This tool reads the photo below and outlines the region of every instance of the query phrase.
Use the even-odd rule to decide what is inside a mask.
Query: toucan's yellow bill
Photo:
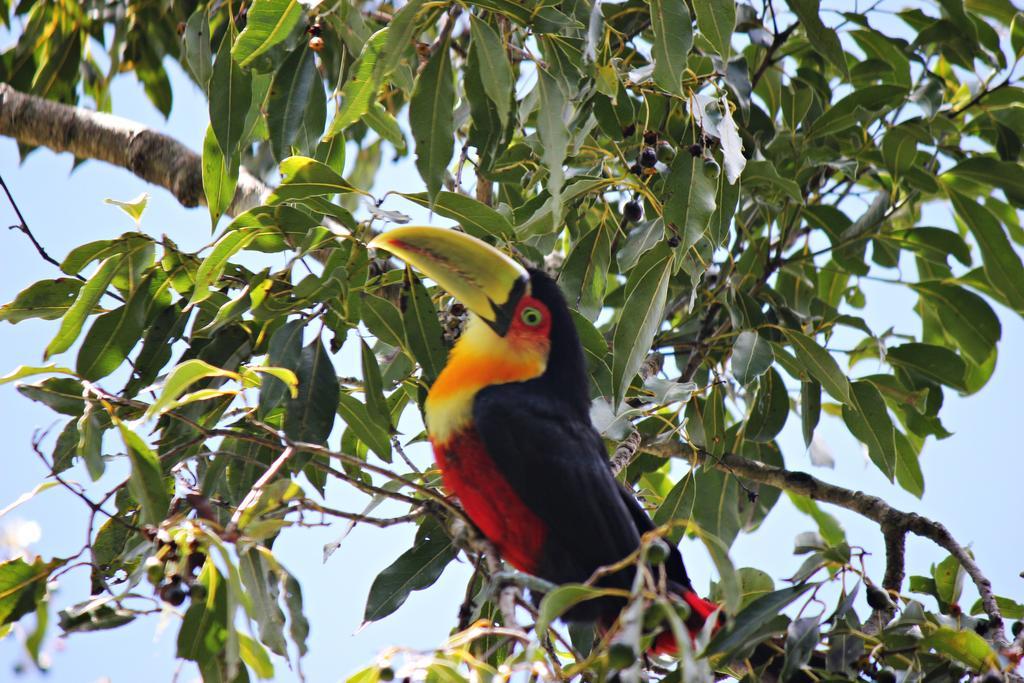
[[[421,271],[461,302],[473,313],[485,321],[501,335],[506,331],[516,304],[529,288],[529,275],[527,270],[505,254],[477,238],[454,230],[424,226],[403,226],[388,230],[373,239],[368,246],[386,250]]]

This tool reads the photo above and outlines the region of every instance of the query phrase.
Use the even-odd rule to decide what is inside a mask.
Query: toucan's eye
[[[540,324],[543,318],[542,314],[538,309],[531,307],[525,307],[521,313],[521,320],[528,326],[534,327]]]

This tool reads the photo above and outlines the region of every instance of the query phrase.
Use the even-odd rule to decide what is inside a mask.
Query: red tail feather
[[[702,598],[693,591],[687,589],[680,595],[690,608],[690,615],[685,622],[691,638],[695,638],[697,633],[701,630],[709,617],[720,607],[716,604]],[[649,651],[650,655],[675,655],[678,650],[678,645],[672,631],[668,630],[658,635]]]

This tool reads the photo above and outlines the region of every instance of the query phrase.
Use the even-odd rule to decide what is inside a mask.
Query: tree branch
[[[205,203],[202,181],[201,156],[173,138],[152,130],[142,124],[117,116],[63,104],[20,92],[5,83],[0,83],[0,134],[12,138],[25,145],[44,146],[55,152],[71,152],[76,158],[100,160],[128,170],[147,182],[168,189],[184,207],[194,207]],[[241,167],[235,196],[226,213],[233,216],[261,204],[270,192],[270,187]]]
[[[665,457],[683,457],[694,463],[709,465],[752,481],[795,492],[813,499],[843,507],[879,524],[886,536],[888,563],[885,575],[886,589],[891,584],[902,583],[903,567],[903,543],[896,540],[896,533],[902,538],[908,532],[931,540],[954,556],[974,582],[992,626],[991,640],[1002,648],[1008,645],[1003,626],[1003,620],[991,584],[967,550],[956,541],[944,525],[931,519],[895,508],[876,496],[827,483],[806,473],[773,466],[730,453],[716,457],[676,440],[643,445],[644,451]]]

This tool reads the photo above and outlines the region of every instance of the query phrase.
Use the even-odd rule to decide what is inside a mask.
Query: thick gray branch
[[[768,465],[730,453],[717,458],[676,440],[644,445],[643,450],[654,454],[671,457],[682,457],[694,462],[712,466],[742,478],[794,492],[816,500],[843,507],[877,523],[886,534],[888,561],[883,585],[888,588],[903,582],[903,547],[897,547],[896,535],[903,537],[907,532],[929,539],[955,556],[977,587],[985,611],[992,624],[991,639],[998,645],[1004,647],[1008,644],[1003,627],[1003,620],[989,580],[983,573],[968,551],[958,543],[941,523],[916,514],[894,508],[876,496],[827,483],[805,473]]]
[[[0,83],[0,134],[14,139],[23,144],[46,147],[56,152],[69,152],[80,159],[96,159],[127,169],[143,180],[169,190],[186,208],[205,204],[202,182],[201,159],[199,155],[175,139],[152,130],[136,122],[117,116],[59,103],[20,92],[5,83]],[[270,191],[269,187],[242,167],[235,196],[226,213],[233,216],[261,204]]]

